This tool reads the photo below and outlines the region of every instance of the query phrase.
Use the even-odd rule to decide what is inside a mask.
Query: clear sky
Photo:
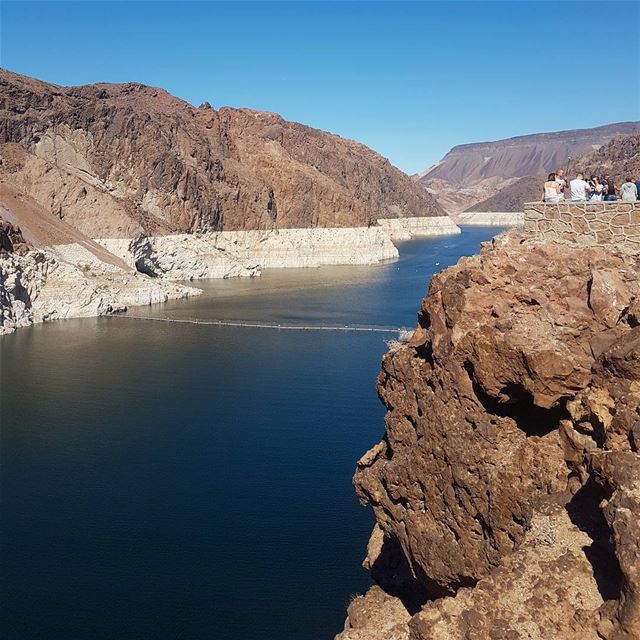
[[[195,105],[207,100],[216,107],[230,105],[279,112],[283,117],[362,141],[409,173],[425,169],[457,144],[543,131],[596,126],[611,122],[640,119],[640,2],[318,2],[79,2],[14,2],[1,0],[0,66],[58,84],[135,81],[162,87]]]

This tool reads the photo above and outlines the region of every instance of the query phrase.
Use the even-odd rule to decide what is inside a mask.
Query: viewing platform
[[[557,203],[529,202],[524,205],[524,228],[526,232],[544,240],[562,244],[578,244],[584,246],[614,247],[622,253],[640,255],[640,202],[624,202],[619,200],[610,202],[578,202],[568,201]]]

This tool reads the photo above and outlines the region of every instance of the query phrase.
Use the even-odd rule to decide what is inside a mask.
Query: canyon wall
[[[0,220],[20,229],[34,250],[27,259],[7,252],[0,289],[3,332],[42,319],[110,313],[134,304],[198,292],[147,279],[171,280],[257,276],[264,267],[299,267],[329,264],[369,264],[398,257],[392,238],[460,232],[431,195],[386,160],[364,145],[281,118],[275,114],[226,107],[216,110],[206,103],[197,108],[159,89],[135,83],[61,87],[0,69]],[[28,312],[20,312],[12,281],[6,274],[19,270],[23,289],[30,288]],[[53,297],[48,303],[46,292],[55,289],[63,307],[56,310]],[[87,291],[86,299],[72,303],[77,287]],[[105,296],[95,295],[95,283],[102,282]],[[37,258],[39,268],[26,268]]]
[[[385,355],[377,386],[386,410],[384,437],[358,461],[354,484],[361,501],[373,509],[376,520],[365,563],[377,585],[352,601],[340,640],[486,640],[490,639],[625,640],[640,637],[640,532],[637,516],[640,503],[640,268],[638,257],[622,255],[601,247],[543,243],[511,232],[484,246],[482,252],[434,276],[411,339]]]
[[[10,183],[49,214],[63,220],[91,238],[116,238],[177,233],[231,230],[371,226],[378,218],[425,217],[444,214],[434,198],[381,156],[359,143],[283,119],[275,114],[226,107],[216,111],[208,103],[196,108],[160,89],[133,83],[62,87],[0,70],[0,182]]]

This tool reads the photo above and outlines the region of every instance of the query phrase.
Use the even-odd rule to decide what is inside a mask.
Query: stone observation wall
[[[556,204],[537,202],[524,204],[524,227],[526,232],[546,241],[564,244],[577,244],[588,246],[614,247],[623,253],[632,254],[640,254],[640,202],[575,202],[568,201]]]

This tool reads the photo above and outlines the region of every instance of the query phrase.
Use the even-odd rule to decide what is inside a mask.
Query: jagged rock
[[[348,608],[348,618],[343,632],[337,636],[335,640],[409,640],[409,630],[407,624],[411,617],[400,600],[388,595],[378,587],[373,587],[363,596],[354,597]]]
[[[158,263],[158,257],[152,242],[147,236],[139,235],[129,242],[128,250],[135,267],[137,271],[151,277],[157,277],[163,273]]]
[[[261,274],[261,267],[250,260],[251,256],[236,257],[223,246],[219,246],[215,236],[208,234],[204,236],[175,235],[156,237],[138,236],[130,241],[113,241],[103,240],[105,245],[117,251],[126,245],[123,257],[134,266],[137,271],[151,277],[165,277],[172,280],[188,280],[205,278],[253,277]]]
[[[608,568],[609,573],[620,573],[620,581],[616,595],[619,597],[603,610],[605,621],[599,628],[601,635],[607,640],[632,640],[640,637],[640,521],[638,517],[640,510],[640,459],[637,453],[626,451],[592,453],[589,457],[590,469],[595,479],[605,487],[608,498],[600,505],[607,522],[612,541],[614,565]],[[635,355],[640,356],[637,350]]]
[[[5,255],[13,253],[20,255],[24,255],[31,247],[25,240],[19,228],[14,227],[11,223],[0,219],[0,255]]]
[[[498,638],[518,638],[534,640],[598,640],[597,627],[600,621],[598,610],[603,600],[593,576],[593,570],[583,550],[592,544],[591,538],[572,523],[565,509],[556,505],[549,508],[546,513],[536,513],[522,544],[515,553],[507,557],[491,575],[481,580],[472,588],[461,588],[455,597],[441,599],[427,604],[411,621],[412,638],[435,640],[478,640]]]
[[[409,626],[411,640],[557,639],[584,638],[615,640],[639,637],[640,611],[638,506],[640,461],[636,443],[640,420],[640,328],[637,322],[637,301],[640,297],[640,264],[636,258],[613,255],[603,249],[544,245],[510,233],[484,246],[481,255],[464,260],[434,277],[411,340],[385,355],[378,383],[379,396],[387,408],[385,438],[360,460],[353,482],[360,499],[373,507],[379,531],[374,532],[367,562],[379,587],[402,600],[412,617]],[[380,563],[385,546],[400,550],[404,559]],[[404,589],[398,589],[399,566],[409,568]],[[417,606],[407,596],[424,592]]]
[[[60,87],[0,70],[0,175],[37,201],[48,213],[66,221],[91,238],[117,238],[174,233],[254,229],[336,227],[365,227],[382,218],[443,215],[443,211],[432,196],[376,153],[361,144],[285,120],[274,114],[228,108],[217,111],[206,104],[197,109],[161,90],[134,83]]]
[[[75,264],[65,260],[51,251],[29,248],[12,225],[0,220],[0,241],[6,244],[9,237],[15,250],[0,250],[0,335],[9,333],[16,329],[33,323],[74,317],[99,316],[126,310],[128,306],[150,304],[200,294],[201,290],[166,282],[158,282],[133,271],[125,271],[115,266],[101,262],[85,248],[84,252],[91,260]]]

